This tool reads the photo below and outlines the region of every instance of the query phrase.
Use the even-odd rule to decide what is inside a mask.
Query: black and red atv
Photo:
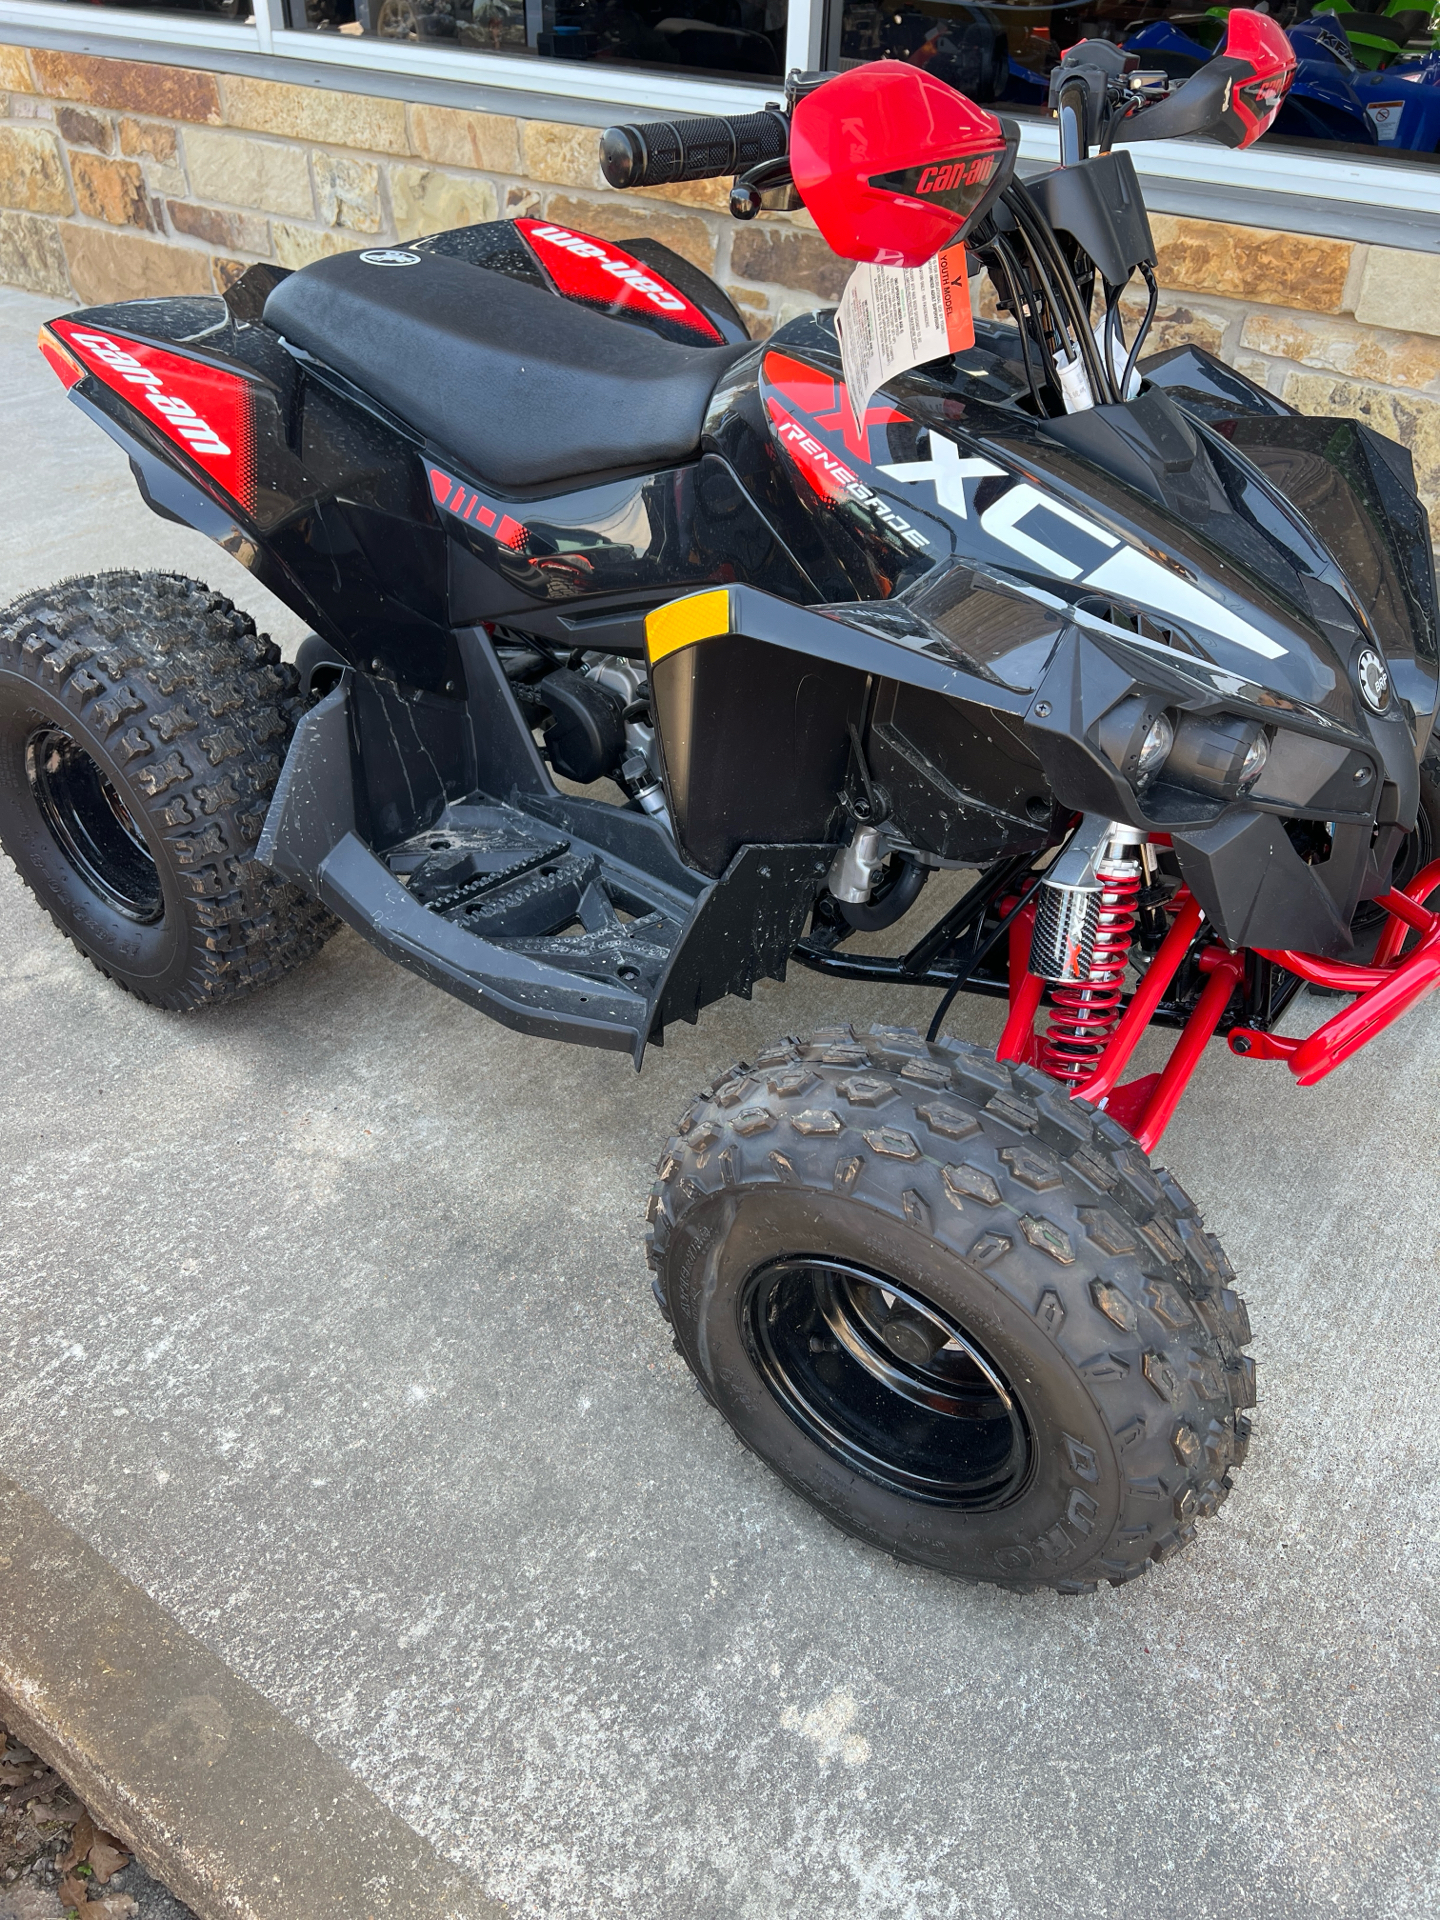
[[[1435,573],[1407,453],[1359,423],[1307,419],[1195,347],[1140,357],[1155,303],[1154,248],[1126,142],[1184,132],[1247,145],[1279,110],[1294,58],[1273,21],[1235,10],[1221,56],[1177,88],[1103,42],[1072,47],[1052,80],[1063,163],[1020,183],[1014,129],[911,65],[792,76],[783,106],[738,118],[611,129],[602,162],[617,187],[732,175],[737,216],[793,186],[833,246],[907,299],[941,254],[950,262],[949,350],[852,399],[833,315],[804,317],[757,345],[721,290],[667,250],[521,218],[240,278],[226,297],[140,301],[56,318],[40,343],[76,403],[123,448],[154,511],[211,535],[314,628],[294,668],[223,598],[177,575],[101,574],[28,596],[0,615],[0,839],[60,928],[112,979],[160,1008],[197,1009],[279,977],[344,920],[399,962],[517,1030],[630,1053],[794,961],[845,979],[936,988],[932,1029],[836,1026],[775,1044],[705,1087],[663,1151],[649,1213],[656,1296],[690,1368],[739,1436],[836,1524],[902,1557],[967,1578],[1078,1591],[1128,1580],[1188,1542],[1244,1461],[1254,1389],[1247,1318],[1224,1253],[1152,1153],[1210,1038],[1315,1082],[1440,981]],[[893,958],[854,938],[912,917],[937,869],[976,877]],[[995,1052],[939,1037],[960,990],[1009,1002]],[[1333,1016],[1302,1040],[1276,1030],[1302,982],[1339,995]],[[1124,1078],[1140,1034],[1155,1023],[1179,1034],[1163,1072]],[[966,265],[986,268],[1008,321],[970,326]],[[1139,272],[1150,311],[1127,342],[1119,296]]]

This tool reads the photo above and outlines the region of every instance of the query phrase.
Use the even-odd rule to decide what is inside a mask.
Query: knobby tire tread
[[[876,1026],[864,1037],[843,1026],[785,1039],[703,1088],[663,1150],[648,1208],[647,1254],[661,1311],[672,1318],[668,1283],[688,1217],[722,1191],[783,1184],[847,1197],[916,1228],[1003,1288],[1086,1381],[1120,1452],[1126,1492],[1117,1523],[1082,1564],[1052,1576],[1041,1552],[1019,1578],[983,1570],[970,1575],[1024,1591],[1047,1586],[1071,1593],[1124,1584],[1183,1548],[1227,1498],[1248,1449],[1255,1391],[1249,1319],[1224,1252],[1173,1175],[1153,1165],[1125,1129],[1033,1068],[1001,1063],[985,1049],[949,1039],[927,1044],[914,1028]],[[895,1553],[896,1548],[820,1506],[831,1522]],[[706,1397],[717,1397],[677,1337]]]
[[[169,572],[116,571],[69,579],[22,597],[0,612],[0,666],[45,687],[124,769],[127,801],[182,882],[188,964],[182,982],[158,993],[127,979],[36,891],[57,927],[100,972],[136,996],[177,1012],[228,1002],[276,979],[315,954],[340,924],[326,908],[252,858],[303,701],[297,674],[247,613],[199,581]]]

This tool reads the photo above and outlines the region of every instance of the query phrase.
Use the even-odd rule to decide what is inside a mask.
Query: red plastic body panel
[[[85,377],[86,368],[42,326],[37,343],[40,351],[67,391]]]
[[[796,186],[827,242],[843,258],[904,267],[921,266],[957,236],[1003,186],[1014,164],[1000,120],[941,81],[902,61],[880,60],[857,67],[821,85],[798,102],[792,119],[790,161]]]
[[[1231,106],[1246,128],[1240,148],[1251,146],[1274,122],[1296,71],[1296,55],[1284,31],[1272,17],[1249,9],[1233,9],[1229,14],[1226,39],[1221,51],[1224,58],[1244,60],[1254,69],[1255,79],[1240,82],[1234,89]]]
[[[237,373],[160,348],[116,332],[57,318],[46,327],[88,371],[126,399],[154,426],[196,463],[247,513],[255,502],[253,383]],[[53,354],[46,355],[67,385],[73,384]]]
[[[693,331],[697,343],[717,344],[723,336],[697,306],[654,269],[643,264],[619,246],[547,221],[521,217],[514,222],[560,294],[611,309],[618,305],[632,312],[660,315]]]

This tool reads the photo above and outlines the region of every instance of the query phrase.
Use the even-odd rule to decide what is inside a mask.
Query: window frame
[[[501,112],[523,111],[524,96],[536,96],[537,117],[553,116],[561,102],[574,101],[590,120],[608,108],[660,117],[675,113],[728,113],[752,111],[779,92],[779,80],[733,81],[689,77],[683,72],[539,60],[290,29],[285,20],[284,0],[256,0],[253,27],[194,16],[87,8],[81,21],[78,7],[63,0],[0,0],[0,39],[10,24],[53,45],[112,54],[120,42],[143,58],[143,48],[256,55],[344,73],[353,90],[366,74],[384,75],[393,84],[408,77],[464,90],[484,112],[490,95],[506,95]],[[1313,212],[1331,204],[1352,222],[1364,208],[1438,223],[1433,249],[1440,250],[1440,164],[1286,148],[1225,149],[1209,142],[1147,142],[1130,149],[1143,182],[1161,188],[1200,188],[1216,202],[1213,217],[1245,222],[1244,193],[1258,190],[1268,211],[1279,201],[1303,202]],[[821,60],[827,0],[790,0],[785,67],[814,68]],[[1058,135],[1052,123],[1018,115],[1021,161],[1039,165],[1058,161]],[[1305,229],[1325,231],[1312,217]]]

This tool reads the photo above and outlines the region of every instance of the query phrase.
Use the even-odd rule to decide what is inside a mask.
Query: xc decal
[[[1208,629],[1265,658],[1281,658],[1287,650],[1215,598],[1056,499],[1025,483],[1018,483],[981,514],[981,524],[988,534],[1054,575],[1114,593],[1150,609]]]
[[[933,485],[938,506],[963,519],[968,518],[964,484],[965,480],[1004,476],[1005,470],[984,458],[963,458],[955,442],[942,435],[931,433],[929,437],[929,460],[881,465],[880,471],[897,480],[909,484],[929,483]]]
[[[1162,614],[1201,626],[1262,657],[1281,658],[1287,650],[1220,601],[1058,499],[1025,482],[1015,482],[979,516],[984,533],[1031,564],[1058,578],[1103,589]],[[931,431],[927,460],[884,464],[879,470],[903,484],[933,486],[937,505],[960,519],[968,518],[965,482],[1004,477],[1005,469],[980,457],[963,457],[957,444]]]
[[[1287,650],[1202,589],[1182,579],[1134,547],[1120,545],[1112,557],[1085,576],[1088,583],[1223,636],[1267,660],[1283,657]]]
[[[1026,483],[1015,484],[980,516],[986,532],[1058,577],[1072,581],[1087,576],[1089,567],[1100,567],[1109,552],[1122,544],[1118,539],[1056,499],[1045,495]]]
[[[928,429],[925,459],[877,462],[875,471],[904,486],[924,487],[932,491],[936,509],[958,520],[969,520],[973,489],[986,480],[1009,482],[978,518],[985,535],[1029,565],[1061,580],[1086,584],[1221,636],[1264,658],[1281,658],[1287,650],[1218,599],[1096,523],[1093,519],[981,455],[967,455],[950,436]],[[929,550],[932,542],[834,450],[839,436],[859,467],[869,465],[872,428],[911,417],[887,405],[869,408],[862,428],[855,423],[845,386],[828,373],[774,351],[763,365],[765,401],[777,438],[821,499],[850,502],[869,512],[884,529],[915,550]]]

